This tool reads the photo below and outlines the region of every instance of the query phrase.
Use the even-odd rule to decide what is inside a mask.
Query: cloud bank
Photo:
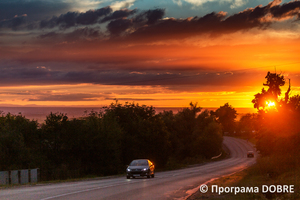
[[[265,5],[260,5],[231,14],[223,11],[209,13],[202,16],[191,16],[187,18],[177,18],[168,16],[168,8],[156,8],[145,10],[135,8],[131,10],[134,1],[124,1],[107,6],[80,12],[71,9],[70,4],[59,2],[59,12],[55,11],[54,7],[49,8],[50,17],[39,18],[43,13],[35,13],[32,19],[33,11],[26,7],[33,2],[36,8],[43,10],[45,4],[40,4],[36,1],[25,1],[18,6],[16,1],[0,3],[0,11],[7,9],[14,10],[15,15],[3,14],[0,23],[0,87],[27,85],[69,85],[84,84],[114,86],[160,86],[169,91],[202,91],[219,90],[224,87],[241,91],[245,88],[237,89],[237,85],[244,87],[263,81],[257,78],[262,77],[259,70],[247,71],[238,71],[243,68],[260,67],[254,64],[258,63],[263,67],[274,67],[283,59],[297,61],[299,38],[300,1],[291,1],[283,4],[281,0],[274,0]],[[65,95],[61,94],[44,94],[30,99],[30,101],[67,101],[74,99],[81,101],[94,101],[98,98],[105,98],[110,99],[115,97],[98,95],[88,95],[84,91]],[[242,6],[246,1],[231,1],[236,8]],[[193,1],[195,5],[202,4],[208,1]],[[97,6],[102,5],[97,1]],[[27,8],[22,10],[22,5]]]

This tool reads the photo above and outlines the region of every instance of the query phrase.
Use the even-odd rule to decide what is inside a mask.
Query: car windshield
[[[130,166],[148,166],[148,161],[146,160],[133,160],[130,164]]]

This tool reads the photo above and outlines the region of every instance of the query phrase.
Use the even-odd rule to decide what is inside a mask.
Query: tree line
[[[156,114],[155,107],[130,103],[122,104],[115,102],[98,112],[91,111],[87,116],[73,119],[68,118],[67,114],[59,113],[50,113],[40,126],[36,121],[28,119],[20,114],[16,115],[2,113],[0,117],[0,170],[30,169],[39,168],[45,175],[45,179],[55,179],[53,172],[65,174],[73,171],[77,172],[77,176],[98,175],[108,175],[124,173],[125,167],[132,159],[147,158],[153,161],[158,169],[178,167],[182,164],[191,164],[203,161],[219,154],[222,150],[223,133],[230,122],[223,119],[228,111],[234,111],[234,114],[229,121],[233,122],[237,112],[230,106],[226,104],[215,111],[210,112],[201,108],[196,104],[191,103],[189,107],[179,110],[176,114],[171,111],[164,111]]]

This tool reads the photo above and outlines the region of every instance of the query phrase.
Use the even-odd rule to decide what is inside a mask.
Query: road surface
[[[35,186],[23,186],[14,188],[2,189],[0,191],[0,199],[33,200],[37,199],[44,200],[54,200],[69,199],[76,200],[87,199],[91,200],[95,199],[141,199],[145,200],[150,199],[185,199],[203,183],[211,179],[219,177],[239,171],[255,163],[255,159],[246,156],[248,150],[255,150],[251,144],[244,140],[228,137],[224,137],[224,143],[230,151],[231,156],[229,159],[213,162],[200,166],[177,170],[156,173],[154,178],[149,179],[145,178],[126,179],[125,177],[112,178],[108,179],[73,182],[53,184],[39,184]],[[255,152],[255,158],[257,155]]]

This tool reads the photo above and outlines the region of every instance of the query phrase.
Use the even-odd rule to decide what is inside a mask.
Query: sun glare
[[[266,103],[267,107],[272,108],[270,107],[275,107],[275,102],[271,101],[266,101]]]

